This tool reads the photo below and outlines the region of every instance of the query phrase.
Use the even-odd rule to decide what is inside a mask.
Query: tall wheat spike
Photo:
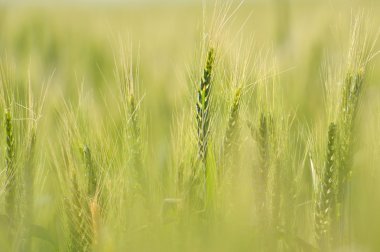
[[[339,126],[340,130],[339,139],[339,182],[339,188],[343,189],[338,191],[338,201],[341,202],[344,196],[344,189],[347,178],[350,172],[350,168],[349,159],[351,155],[353,140],[353,131],[355,119],[357,113],[359,100],[362,91],[362,87],[364,82],[365,72],[364,68],[361,68],[355,71],[347,73],[342,91],[342,99],[339,118]]]
[[[119,64],[117,67],[118,71],[117,74],[119,81],[122,98],[122,103],[125,118],[126,136],[127,145],[130,152],[129,158],[131,163],[130,164],[136,174],[138,186],[141,190],[146,182],[146,175],[143,169],[143,164],[141,154],[142,150],[141,135],[140,112],[138,89],[137,83],[135,79],[135,75],[138,75],[138,68],[134,71],[132,60],[133,60],[131,55],[126,55],[126,50],[124,46],[121,46],[121,56]]]
[[[239,112],[241,99],[242,89],[241,87],[240,87],[236,89],[236,90],[232,104],[229,114],[229,118],[225,135],[224,140],[224,154],[225,156],[230,154],[231,148],[238,129],[239,117]]]
[[[6,142],[6,154],[5,158],[6,164],[6,175],[7,179],[6,186],[6,212],[10,222],[13,226],[15,220],[17,208],[16,210],[16,200],[17,184],[15,164],[15,143],[12,119],[12,115],[9,109],[5,109],[5,121],[4,126],[5,124]]]
[[[335,123],[330,123],[328,133],[328,140],[327,145],[325,165],[322,176],[321,185],[318,198],[317,200],[315,217],[316,239],[320,249],[325,251],[329,249],[331,237],[330,227],[331,223],[332,205],[334,201],[334,192],[336,177],[335,178],[336,170],[336,148],[337,128]]]
[[[373,56],[373,52],[374,44],[369,44],[369,38],[363,22],[363,16],[359,15],[354,19],[353,28],[351,32],[351,42],[348,54],[347,65],[341,91],[341,99],[338,113],[337,126],[339,130],[338,134],[337,163],[337,187],[335,199],[336,201],[334,212],[334,219],[335,235],[337,239],[336,242],[342,244],[348,242],[349,236],[351,232],[351,227],[349,219],[351,210],[350,199],[351,197],[350,192],[351,188],[350,183],[350,178],[352,167],[353,148],[355,140],[354,135],[354,128],[360,101],[363,91],[368,64]]]
[[[60,186],[64,197],[63,202],[63,208],[65,215],[65,223],[67,228],[68,240],[64,245],[68,251],[93,251],[94,247],[94,234],[92,217],[90,204],[91,200],[89,189],[93,189],[88,180],[89,174],[87,167],[86,160],[83,160],[85,168],[78,165],[77,154],[84,159],[86,158],[83,147],[79,149],[79,154],[77,148],[74,148],[78,143],[82,136],[76,116],[72,108],[68,104],[62,114],[61,119],[63,126],[63,133],[60,143],[62,159],[58,159],[54,157]]]
[[[200,85],[197,93],[198,95],[196,106],[197,137],[198,141],[198,152],[200,160],[206,164],[209,133],[210,117],[210,106],[212,86],[212,80],[213,68],[215,57],[213,48],[208,49],[206,65],[203,72],[203,76],[200,82]]]
[[[260,152],[260,173],[262,181],[263,192],[265,192],[265,189],[267,185],[268,176],[269,168],[269,135],[270,133],[268,127],[268,117],[264,114],[266,113],[261,113],[260,117],[258,134],[257,135],[259,154]]]

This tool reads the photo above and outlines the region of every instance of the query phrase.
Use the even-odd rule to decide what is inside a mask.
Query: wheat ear
[[[215,57],[213,48],[210,48],[208,52],[207,57],[206,65],[204,69],[203,74],[198,91],[198,97],[196,105],[196,119],[197,125],[198,147],[198,151],[200,160],[205,164],[207,156],[208,140],[209,135],[210,115],[210,105],[212,86],[212,78],[213,68]]]
[[[337,132],[337,128],[335,123],[331,123],[329,127],[328,134],[328,140],[326,154],[325,165],[322,177],[321,186],[318,199],[317,200],[315,219],[316,221],[316,238],[319,246],[321,250],[326,250],[329,246],[330,232],[331,218],[330,218],[334,196],[333,189],[334,191],[334,183],[335,179],[334,175],[336,172],[335,162],[336,154],[335,148]]]
[[[16,209],[16,198],[17,182],[16,178],[15,159],[15,143],[13,127],[12,118],[12,114],[7,108],[5,111],[5,122],[6,144],[6,154],[5,158],[6,164],[6,176],[7,180],[6,185],[6,213],[12,225],[15,221]]]

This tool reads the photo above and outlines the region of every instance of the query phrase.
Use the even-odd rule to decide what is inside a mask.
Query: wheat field
[[[304,0],[116,1],[57,1],[21,1],[0,3],[0,208],[0,251],[276,251],[380,251],[380,196],[380,117],[379,25],[380,3],[376,0]]]

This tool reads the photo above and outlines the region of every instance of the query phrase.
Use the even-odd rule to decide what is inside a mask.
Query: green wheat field
[[[0,251],[73,251],[202,252],[295,251],[380,251],[380,47],[380,0],[286,0],[124,1],[19,1],[0,2]]]

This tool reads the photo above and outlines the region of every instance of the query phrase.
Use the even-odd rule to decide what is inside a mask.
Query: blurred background
[[[142,90],[146,95],[146,102],[152,115],[170,117],[175,104],[187,91],[189,73],[187,69],[200,59],[196,58],[202,36],[203,16],[203,2],[198,0],[151,0],[107,1],[103,0],[89,1],[32,1],[20,0],[18,1],[2,1],[0,7],[0,54],[6,54],[8,59],[17,67],[17,77],[22,79],[29,68],[33,84],[42,83],[53,74],[49,97],[56,102],[54,94],[69,97],[82,82],[96,96],[104,96],[111,91],[109,83],[114,79],[114,60],[120,40],[127,44],[131,43],[139,55],[139,66]],[[345,1],[333,0],[245,0],[231,21],[228,35],[231,40],[241,37],[261,52],[271,52],[278,64],[282,85],[287,87],[287,104],[292,109],[298,111],[300,117],[310,122],[319,116],[323,110],[315,110],[316,104],[322,104],[323,77],[328,61],[341,56],[345,49],[353,13],[364,10],[375,32],[379,23],[380,1],[372,0],[355,0]],[[208,10],[212,9],[213,2],[205,1]],[[373,71],[374,79],[380,78],[380,73]],[[153,93],[156,99],[148,99]],[[162,131],[168,128],[164,123]]]
[[[36,83],[42,81],[41,77],[54,73],[54,85],[64,92],[69,92],[82,80],[97,93],[103,93],[113,74],[115,52],[120,39],[133,43],[139,53],[142,86],[151,93],[166,95],[169,88],[172,92],[182,92],[187,84],[182,78],[186,78],[188,73],[183,70],[193,61],[202,33],[202,0],[151,0],[107,1],[103,0],[87,1],[69,1],[65,0],[39,1],[0,1],[0,27],[2,34],[0,41],[1,54],[7,54],[22,74],[29,66]],[[313,117],[311,107],[321,95],[303,100],[305,92],[311,88],[317,92],[321,91],[321,69],[325,66],[328,59],[334,58],[344,47],[344,35],[347,38],[351,15],[357,11],[365,11],[375,30],[379,22],[380,2],[375,0],[354,0],[350,1],[328,0],[245,0],[231,22],[230,37],[242,36],[263,51],[271,51],[278,62],[280,71],[284,71],[282,82],[293,87],[290,98],[307,118]],[[212,8],[212,3],[206,0],[208,10]],[[164,99],[163,109],[171,99]]]

